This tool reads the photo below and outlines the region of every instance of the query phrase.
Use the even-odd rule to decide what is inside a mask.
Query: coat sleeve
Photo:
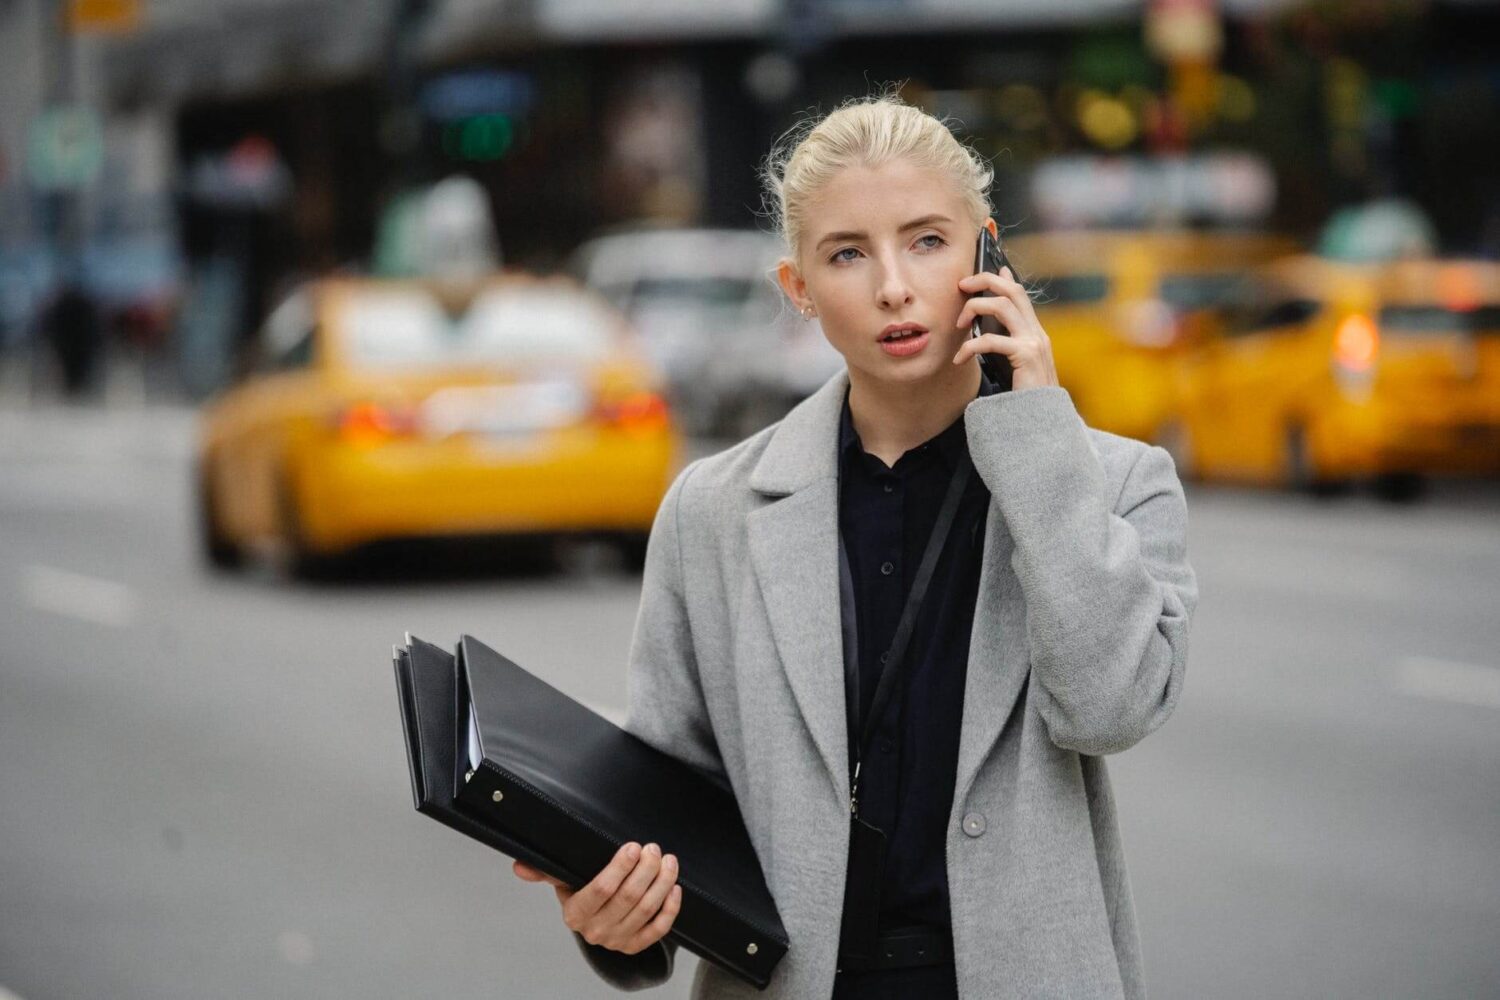
[[[1012,563],[1024,596],[1034,696],[1054,744],[1093,756],[1127,749],[1162,724],[1174,709],[1183,683],[1191,618],[1197,602],[1197,582],[1186,556],[1186,501],[1171,458],[1162,448],[1141,446],[1119,488],[1112,487],[1065,388],[1041,387],[981,398],[966,410],[970,450],[1014,541]]]
[[[657,513],[649,539],[642,583],[642,594],[629,657],[627,729],[647,743],[721,780],[723,770],[702,693],[684,599],[680,533],[682,490],[694,467],[689,465],[672,484]],[[591,945],[575,934],[580,949],[597,974],[617,989],[632,991],[658,986],[671,978],[677,945],[667,939],[634,956]]]

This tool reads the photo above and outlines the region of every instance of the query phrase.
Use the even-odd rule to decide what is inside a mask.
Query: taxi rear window
[[[1218,307],[1228,302],[1242,279],[1237,273],[1220,274],[1185,274],[1164,276],[1160,283],[1160,297],[1167,304],[1175,309],[1189,311]]]
[[[1109,280],[1104,274],[1080,274],[1049,277],[1026,282],[1039,292],[1037,299],[1039,304],[1056,305],[1075,305],[1099,302],[1106,298],[1109,290]]]
[[[1381,310],[1379,323],[1384,329],[1413,333],[1461,333],[1500,332],[1500,306],[1490,305],[1467,310],[1453,309],[1435,305],[1391,306]]]
[[[465,310],[451,316],[433,295],[418,289],[385,289],[357,291],[345,303],[340,318],[352,360],[357,364],[377,367],[496,364],[592,360],[611,350],[611,317],[589,298],[536,289],[486,291],[478,294]]]

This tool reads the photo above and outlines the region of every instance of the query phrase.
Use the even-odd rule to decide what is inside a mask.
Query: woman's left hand
[[[1039,321],[1024,287],[1015,280],[1008,266],[997,273],[982,272],[960,279],[959,288],[971,297],[957,319],[956,327],[967,330],[978,316],[987,315],[998,319],[1010,335],[986,334],[965,341],[953,359],[955,365],[965,363],[981,353],[1004,354],[1012,368],[1012,390],[1059,385],[1049,338]],[[988,291],[992,296],[978,297],[979,293]]]

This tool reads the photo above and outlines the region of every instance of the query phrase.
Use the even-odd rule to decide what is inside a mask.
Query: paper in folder
[[[669,939],[761,989],[788,948],[788,940],[731,791],[702,773],[653,748],[568,697],[470,636],[462,637],[455,654],[409,635],[406,646],[395,648],[395,671],[417,810],[576,888],[591,880],[626,842],[657,843],[678,857],[682,904]]]

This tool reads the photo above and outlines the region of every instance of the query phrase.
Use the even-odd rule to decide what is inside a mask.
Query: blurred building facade
[[[245,331],[288,277],[368,264],[379,241],[383,214],[404,192],[458,172],[487,190],[506,262],[547,269],[594,231],[637,221],[754,226],[761,203],[755,168],[771,142],[802,111],[901,80],[905,97],[956,119],[997,167],[996,212],[1006,225],[1161,224],[1276,228],[1311,240],[1336,208],[1374,198],[1407,198],[1429,215],[1444,249],[1500,254],[1500,185],[1485,151],[1500,146],[1500,56],[1484,42],[1500,21],[1491,5],[1414,1],[1290,3],[1268,0],[1071,0],[1047,5],[1001,0],[639,0],[9,0],[0,5],[5,64],[21,67],[0,106],[0,274],[15,316],[72,261],[94,260],[89,272],[119,303],[193,285],[217,290],[187,308],[216,330],[197,348],[212,356]],[[52,122],[53,131],[98,136],[101,163],[64,186],[42,192],[33,166],[40,119],[63,108],[83,108],[80,120]],[[1055,204],[1086,208],[1079,217],[1058,216]]]

